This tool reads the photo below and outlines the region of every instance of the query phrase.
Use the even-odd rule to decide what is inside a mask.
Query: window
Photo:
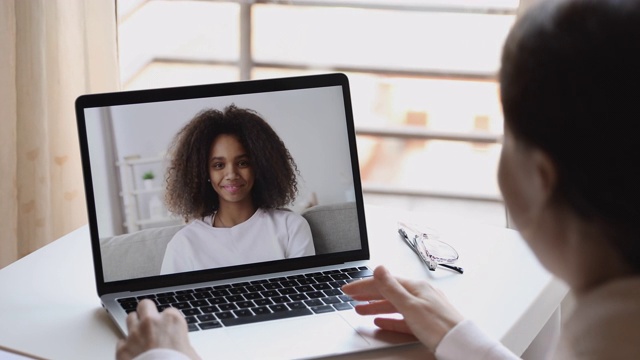
[[[498,85],[495,78],[503,42],[516,17],[518,0],[345,0],[323,1],[302,0],[246,1],[127,0],[118,2],[121,79],[124,90],[309,74],[334,71],[345,72],[350,77],[365,199],[368,203],[387,205],[428,212],[466,214],[473,219],[505,226],[505,213],[496,179],[502,124]]]

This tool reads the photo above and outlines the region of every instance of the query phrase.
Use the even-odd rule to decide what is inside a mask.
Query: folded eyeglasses
[[[398,222],[398,232],[407,245],[416,253],[422,262],[426,265],[429,270],[434,271],[440,266],[456,272],[460,274],[464,272],[463,268],[452,264],[458,260],[459,256],[456,250],[450,245],[438,239],[438,234],[432,228],[425,232],[415,225],[402,222]]]

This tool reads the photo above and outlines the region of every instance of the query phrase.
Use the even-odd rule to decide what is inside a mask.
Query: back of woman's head
[[[566,204],[585,220],[601,223],[619,249],[636,268],[640,270],[640,178],[632,166],[639,163],[636,147],[635,125],[640,121],[640,1],[590,0],[562,1],[548,0],[529,10],[514,26],[505,43],[500,73],[501,95],[506,125],[521,143],[543,149],[550,157],[558,169],[558,184],[554,195],[557,200]]]
[[[176,134],[170,150],[171,162],[167,170],[165,200],[170,211],[188,220],[213,214],[219,208],[219,200],[209,181],[208,163],[211,145],[218,136],[224,134],[236,136],[249,156],[255,179],[251,193],[253,202],[256,207],[273,208],[282,207],[292,202],[297,194],[297,166],[286,147],[278,135],[262,117],[252,110],[239,108],[232,104],[222,111],[214,109],[207,109],[200,112]]]

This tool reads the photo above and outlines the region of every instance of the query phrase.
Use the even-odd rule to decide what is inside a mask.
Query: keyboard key
[[[280,294],[285,295],[293,294],[297,293],[296,289],[292,288],[283,288],[285,289],[281,289],[277,290]]]
[[[137,304],[139,304],[135,301],[126,301],[128,302],[124,302],[120,303],[121,307],[125,310],[134,310],[137,308]]]
[[[236,302],[236,304],[239,308],[243,309],[244,308],[250,308],[255,306],[253,302],[251,301],[238,301],[240,302]]]
[[[157,308],[159,312],[161,312],[166,309],[172,307],[170,304],[167,304],[163,305],[158,305]]]
[[[250,309],[252,310],[254,314],[258,315],[271,313],[272,311],[266,306],[260,306],[262,307],[257,307]]]
[[[219,310],[219,308],[217,306],[213,305],[207,305],[209,306],[204,306],[200,307],[200,311],[205,314],[218,312]]]
[[[202,330],[204,330],[215,328],[219,328],[223,326],[222,325],[220,322],[216,320],[212,321],[198,324],[198,325]]]
[[[310,308],[315,314],[322,313],[332,312],[336,310],[330,305],[321,305],[319,306],[314,306]]]
[[[291,310],[284,304],[277,304],[269,306],[270,310],[271,310],[274,312],[278,312]]]
[[[334,289],[323,290],[324,293],[328,296],[336,296],[341,295],[344,293],[339,289],[334,288]]]
[[[236,287],[229,289],[229,293],[233,295],[240,294],[248,293],[248,290],[244,287]]]
[[[341,311],[345,310],[349,310],[353,308],[349,303],[346,303],[343,302],[339,303],[333,304],[333,307],[337,310]]]
[[[296,275],[287,276],[286,278],[291,280],[295,279],[297,279],[295,280],[304,278],[304,275],[300,274]]]
[[[289,295],[289,297],[292,301],[296,301],[305,300],[309,299],[307,295],[306,294],[302,294],[298,293],[299,294],[295,294]]]
[[[310,298],[320,298],[325,297],[325,294],[323,292],[319,291],[312,291],[305,294]]]
[[[234,302],[247,300],[241,295],[231,295],[224,298],[229,302]]]
[[[302,301],[295,301],[293,302],[285,304],[292,310],[296,309],[300,309],[307,308],[307,304],[306,306]]]
[[[187,309],[183,309],[181,310],[184,315],[187,316],[200,315],[201,313],[201,311],[199,309],[195,308],[191,308]]]
[[[202,292],[197,292],[193,294],[193,296],[194,298],[199,300],[206,299],[213,297],[213,295],[208,291],[200,291]]]
[[[260,293],[263,297],[267,298],[271,298],[277,296],[279,296],[279,294],[277,291],[273,290],[268,290]]]
[[[248,300],[261,299],[264,297],[259,293],[255,292],[253,293],[249,293],[242,295]]]
[[[157,300],[158,304],[162,305],[166,304],[175,303],[176,301],[176,299],[172,296],[168,296],[166,297],[161,297],[157,298]]]
[[[200,307],[209,305],[209,302],[206,300],[193,300],[195,301],[191,301],[188,303],[192,306],[190,307]]]
[[[281,319],[310,315],[314,313],[309,309],[298,309],[296,310],[282,311],[259,315],[243,317],[232,319],[228,319],[220,320],[224,326],[234,326],[244,324]]]
[[[219,304],[218,307],[221,311],[225,311],[234,310],[238,308],[234,303],[228,303],[224,304]]]
[[[272,297],[271,299],[274,303],[278,304],[279,303],[286,303],[292,301],[286,296],[275,296],[277,297]]]
[[[223,297],[219,297],[221,298],[216,298],[208,299],[208,301],[211,305],[215,305],[228,303],[228,301]]]
[[[201,322],[206,322],[216,320],[218,319],[212,314],[206,314],[202,315],[199,315],[195,317]]]
[[[235,315],[230,311],[223,311],[221,312],[215,313],[215,316],[219,319],[221,320],[226,319],[235,318]]]
[[[316,282],[320,283],[333,281],[334,279],[329,276],[325,275],[321,276],[318,276],[313,278],[317,281]]]
[[[256,305],[261,306],[269,305],[273,304],[273,301],[271,299],[265,298],[261,298],[263,299],[255,299],[253,300]]]
[[[343,273],[341,273],[337,274],[331,275],[332,279],[337,280],[345,280],[350,278],[351,277],[347,274]]]
[[[340,270],[336,269],[337,270],[333,270],[323,271],[323,274],[328,275],[337,274],[341,272]]]
[[[282,288],[282,285],[278,282],[273,282],[271,283],[265,284],[263,285],[265,289],[270,290],[278,289]]]
[[[243,317],[254,316],[254,313],[249,309],[239,309],[241,310],[236,310],[232,312],[238,317]]]
[[[178,309],[187,309],[192,307],[189,303],[185,302],[183,303],[178,303],[170,304],[171,307],[174,307]]]
[[[334,296],[330,296],[332,297],[327,297],[320,299],[326,304],[330,304],[341,303],[342,301],[338,298]]]
[[[299,284],[297,281],[293,280],[286,280],[288,281],[284,281],[280,282],[283,288],[288,288],[296,286],[300,285]]]
[[[298,283],[300,283],[302,285],[314,284],[317,282],[311,277],[308,278],[298,279]]]
[[[374,276],[371,270],[364,268],[367,270],[361,270],[353,272],[350,272],[348,273],[349,277],[354,278],[361,278]]]
[[[312,291],[314,291],[313,287],[310,285],[302,285],[295,288],[299,293],[304,293]]]
[[[231,295],[229,291],[225,289],[221,289],[219,290],[215,290],[211,292],[212,296],[215,297],[221,297]]]
[[[318,283],[320,284],[315,284],[311,286],[316,290],[322,290],[329,289],[333,288],[327,283]]]
[[[250,285],[246,287],[245,287],[248,292],[251,293],[267,290],[262,285],[258,284],[254,285]]]
[[[325,305],[324,304],[321,300],[317,299],[311,299],[309,300],[304,301],[305,304],[310,307],[317,306]]]

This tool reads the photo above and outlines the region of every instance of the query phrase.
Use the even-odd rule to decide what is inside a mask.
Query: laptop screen
[[[369,257],[348,79],[343,73],[318,75],[79,96],[76,105],[93,253],[98,287],[117,288],[121,285],[143,283],[150,287],[282,271],[364,259]],[[225,210],[248,201],[258,209],[248,220],[230,227],[225,223],[233,220]],[[206,141],[206,153],[193,144]],[[255,122],[264,123],[262,128],[253,126]]]

